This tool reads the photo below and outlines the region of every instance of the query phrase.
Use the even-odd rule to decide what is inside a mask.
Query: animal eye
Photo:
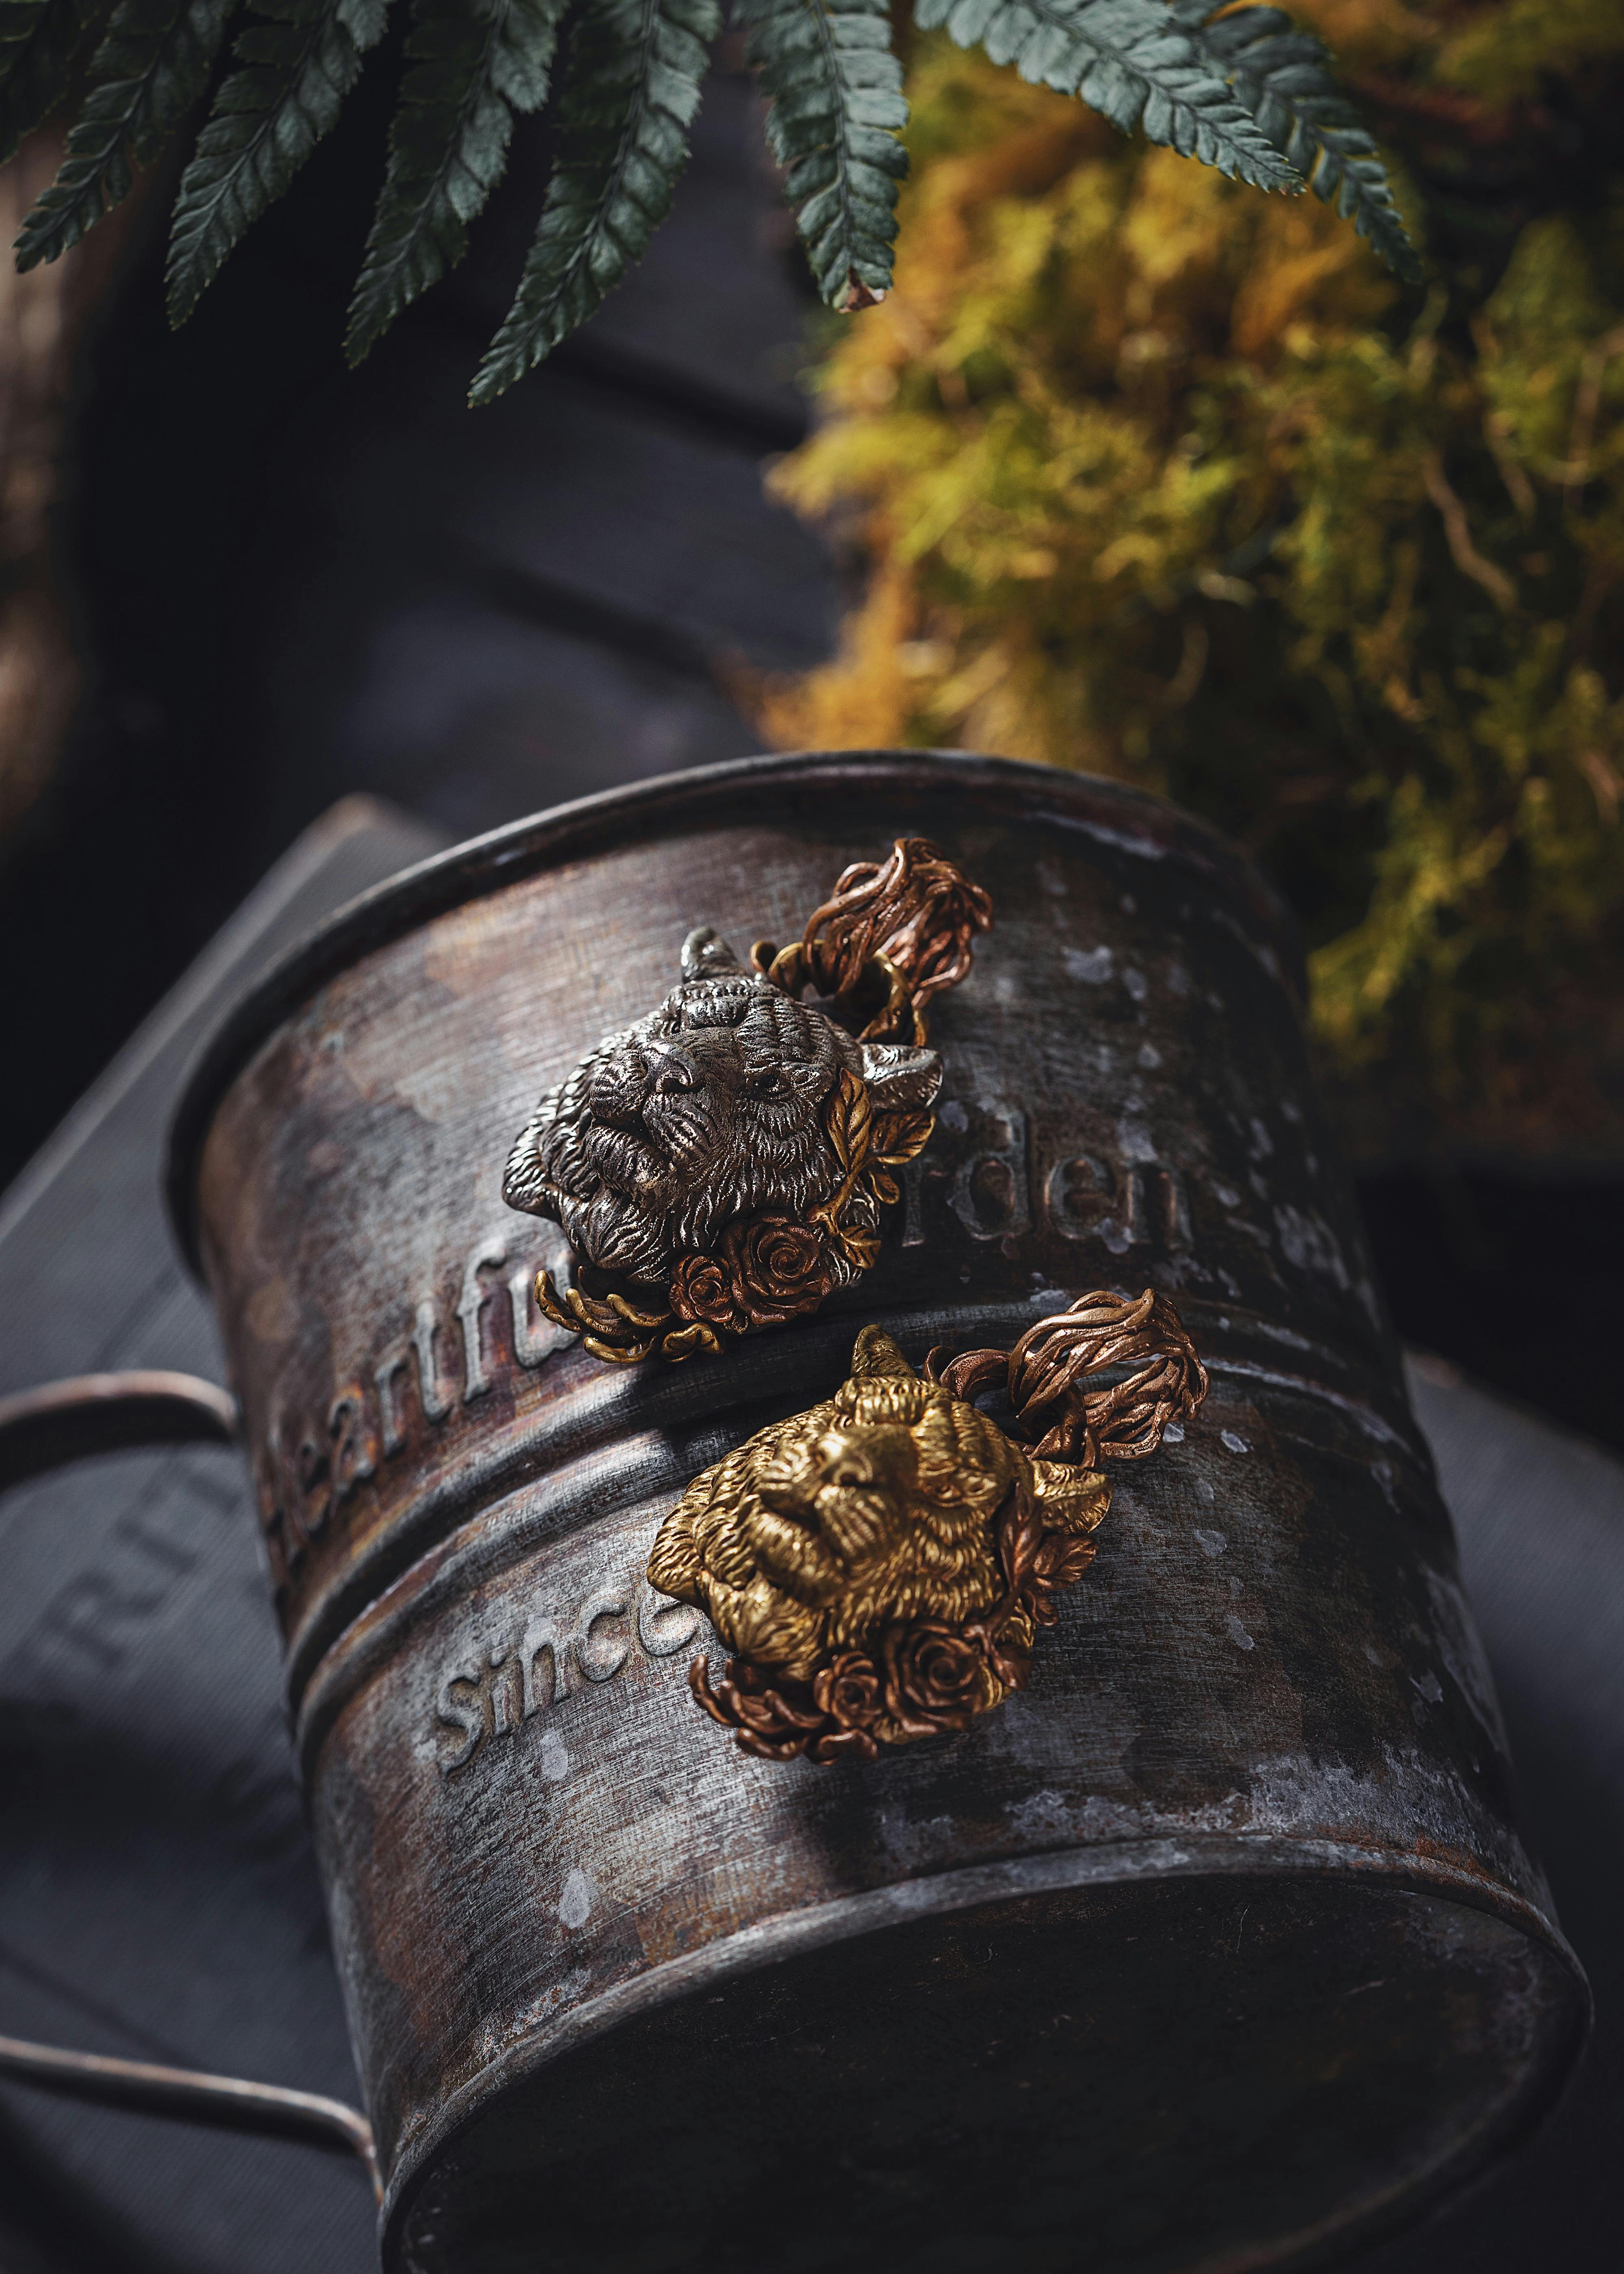
[[[769,1067],[756,1074],[753,1085],[755,1094],[758,1096],[775,1096],[780,1094],[786,1087],[782,1076],[776,1068]]]

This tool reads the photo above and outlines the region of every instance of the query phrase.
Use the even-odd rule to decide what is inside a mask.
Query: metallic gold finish
[[[689,1671],[695,1699],[749,1752],[770,1760],[876,1759],[880,1747],[960,1730],[1027,1682],[1037,1627],[1054,1623],[1054,1593],[1081,1577],[1111,1496],[1099,1458],[1139,1458],[1154,1450],[1169,1421],[1193,1414],[1207,1392],[1207,1376],[1170,1303],[1148,1289],[1136,1300],[1089,1292],[1021,1338],[1012,1352],[975,1352],[952,1362],[934,1352],[921,1378],[888,1334],[870,1325],[857,1336],[851,1376],[832,1398],[763,1430],[696,1480],[659,1530],[647,1569],[652,1585],[703,1610],[733,1655],[718,1686],[700,1657]],[[1008,1433],[968,1401],[1004,1373],[1012,1421]],[[1056,1416],[1032,1454],[1014,1436],[1053,1410]],[[1090,1391],[1084,1382],[1126,1366],[1124,1379]]]
[[[562,1224],[582,1263],[609,1276],[606,1287],[557,1289],[545,1270],[537,1279],[537,1304],[549,1321],[581,1335],[590,1354],[615,1365],[719,1352],[725,1340],[806,1314],[874,1265],[882,1210],[900,1196],[892,1171],[910,1162],[929,1140],[943,1070],[926,1042],[929,1000],[969,972],[974,935],[991,924],[990,899],[924,839],[899,839],[885,862],[852,864],[792,947],[757,943],[749,972],[712,929],[692,931],[681,950],[682,980],[658,1012],[603,1040],[559,1088],[545,1094],[512,1152],[502,1189],[509,1205]],[[819,990],[820,1005],[800,1000],[808,984]]]

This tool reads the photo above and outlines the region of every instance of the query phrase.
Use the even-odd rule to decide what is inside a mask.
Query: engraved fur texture
[[[1029,1457],[973,1405],[919,1376],[882,1329],[865,1327],[856,1341],[852,1375],[833,1398],[764,1430],[696,1480],[659,1530],[648,1568],[654,1586],[702,1608],[732,1653],[791,1681],[808,1683],[840,1651],[872,1649],[880,1632],[898,1621],[938,1620],[953,1628],[993,1609],[1004,1590],[996,1556],[996,1517],[1014,1487],[1025,1484],[1049,1526],[1077,1535],[1092,1532],[1108,1510],[1110,1489],[1101,1474]]]
[[[692,934],[683,951],[684,978],[658,1011],[601,1041],[559,1088],[544,1095],[510,1155],[502,1190],[508,1205],[559,1222],[580,1259],[644,1285],[665,1285],[680,1254],[708,1253],[733,1217],[770,1210],[800,1219],[838,1188],[842,1172],[825,1126],[825,1105],[843,1070],[862,1077],[876,1112],[928,1108],[941,1084],[940,1061],[930,1050],[859,1043],[822,1013],[737,964],[726,945],[708,930]]]

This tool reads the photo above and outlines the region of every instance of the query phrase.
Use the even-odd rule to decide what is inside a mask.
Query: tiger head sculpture
[[[857,1042],[831,1018],[739,964],[727,945],[708,928],[691,933],[682,950],[682,979],[658,1011],[599,1042],[560,1086],[542,1096],[510,1155],[502,1190],[508,1205],[559,1222],[580,1259],[643,1287],[668,1288],[681,1258],[710,1257],[730,1224],[800,1225],[842,1187],[847,1168],[831,1133],[831,1103],[845,1076],[847,1096],[861,1084],[866,1126],[880,1117],[926,1117],[942,1082],[939,1059],[928,1048]],[[839,1285],[856,1270],[838,1242],[828,1246],[823,1278]],[[845,1198],[857,1210],[859,1231],[877,1223],[877,1207],[854,1187]]]
[[[701,1608],[755,1683],[771,1683],[775,1713],[800,1696],[816,1743],[839,1743],[843,1728],[886,1743],[960,1726],[1020,1684],[1048,1589],[1075,1579],[1092,1554],[1087,1538],[1107,1513],[1110,1490],[1100,1472],[1032,1457],[971,1404],[916,1374],[890,1336],[872,1326],[858,1335],[851,1376],[832,1399],[763,1431],[696,1480],[660,1528],[647,1570],[656,1588]],[[1024,1542],[1025,1578],[1011,1566],[1011,1519]]]

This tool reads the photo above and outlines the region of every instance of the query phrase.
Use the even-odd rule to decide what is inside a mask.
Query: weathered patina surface
[[[339,923],[226,1030],[181,1113],[174,1189],[196,1225],[245,1410],[336,1943],[386,2172],[386,2259],[400,2268],[792,2269],[1256,2265],[1380,2221],[1522,2130],[1554,2092],[1583,2029],[1583,1993],[1514,1826],[1503,1741],[1426,1455],[1410,1419],[1349,1193],[1311,1096],[1292,1002],[1294,948],[1251,872],[1193,825],[1122,788],[1011,764],[904,755],[773,760],[621,794],[465,847]],[[842,1381],[858,1324],[876,1320],[917,1365],[933,1345],[1004,1347],[1082,1288],[1169,1293],[1213,1375],[1207,1404],[1154,1462],[1119,1472],[1087,1585],[1068,1592],[1027,1688],[957,1736],[827,1768],[745,1760],[694,1712],[684,1674],[708,1630],[643,1576],[658,1527],[698,1471]],[[671,940],[711,917],[783,937],[845,862],[919,830],[989,888],[999,915],[967,986],[936,1005],[930,1039],[946,1070],[933,1143],[911,1164],[875,1269],[816,1314],[676,1369],[606,1369],[534,1313],[527,1290],[557,1235],[502,1207],[505,1139],[595,1036],[627,1024],[667,986]]]

